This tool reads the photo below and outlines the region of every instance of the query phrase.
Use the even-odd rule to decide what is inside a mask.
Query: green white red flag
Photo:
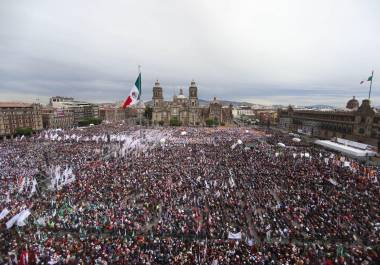
[[[133,105],[137,104],[140,98],[141,94],[141,73],[139,73],[138,77],[135,82],[134,86],[132,88],[128,97],[127,98],[124,102],[122,107],[125,109],[126,108]]]
[[[367,80],[363,80],[359,83],[362,84],[366,81],[372,81],[373,75],[372,73],[371,77],[370,75]]]

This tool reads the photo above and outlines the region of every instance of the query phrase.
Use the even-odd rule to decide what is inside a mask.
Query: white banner
[[[6,208],[4,208],[0,214],[0,220],[2,220],[10,211]]]
[[[228,239],[240,240],[242,235],[241,236],[241,232],[235,233],[229,232],[228,235]]]
[[[17,226],[25,226],[25,222],[27,218],[28,218],[31,213],[29,209],[27,209],[22,212],[21,213],[17,220]]]

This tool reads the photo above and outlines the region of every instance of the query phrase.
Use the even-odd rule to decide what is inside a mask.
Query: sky
[[[70,96],[92,102],[111,102],[124,100],[138,75],[138,65],[142,65],[142,99],[147,100],[151,99],[154,82],[158,78],[164,90],[165,99],[169,100],[182,87],[187,95],[191,79],[198,83],[199,98],[206,99],[216,98],[262,104],[302,105],[323,104],[342,106],[354,95],[360,100],[368,97],[369,82],[359,85],[375,70],[371,99],[374,105],[380,105],[380,0],[374,0],[206,0],[125,0],[121,1],[73,0],[0,0],[0,101],[38,101],[45,104],[51,96]]]

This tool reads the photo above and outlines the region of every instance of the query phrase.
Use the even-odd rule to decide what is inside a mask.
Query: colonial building
[[[242,116],[246,116],[252,118],[250,117],[255,117],[255,113],[251,106],[246,106],[242,105],[244,106],[238,106],[233,108],[233,115],[234,117],[239,118]]]
[[[50,102],[49,105],[54,108],[59,109],[71,109],[74,115],[74,124],[77,125],[79,121],[89,118],[98,118],[99,116],[99,106],[95,104],[79,101],[75,101],[74,98],[68,97],[62,97],[58,96],[50,98]]]
[[[277,123],[278,118],[278,114],[277,110],[271,109],[255,109],[254,111],[257,118],[262,125],[276,125]]]
[[[37,104],[33,104],[16,102],[0,102],[0,137],[4,138],[8,136],[15,136],[17,128],[31,128],[34,132],[38,132],[43,129],[41,109],[41,105]]]
[[[42,109],[43,127],[46,129],[50,129],[63,128],[61,129],[72,128],[74,125],[74,114],[73,110],[68,108],[64,109],[64,108],[60,109],[47,106],[43,108]]]
[[[212,119],[221,124],[231,124],[233,119],[232,116],[232,106],[224,107],[222,105],[216,98],[207,106],[199,106],[198,93],[198,89],[194,81],[191,82],[189,89],[189,96],[187,97],[183,94],[183,90],[180,88],[179,96],[175,95],[172,101],[164,101],[163,94],[163,90],[158,80],[153,87],[153,107],[152,120],[154,124],[163,124],[168,125],[172,119],[177,119],[182,125],[189,126],[205,125],[207,119]]]
[[[124,121],[126,118],[126,113],[124,109],[122,108],[117,104],[112,104],[108,103],[110,104],[101,104],[99,107],[99,118],[103,120],[103,121],[114,122]]]
[[[331,110],[327,111],[315,110],[306,110],[302,109],[296,110],[289,106],[286,110],[283,109],[278,111],[279,127],[285,129],[292,131],[298,131],[315,137],[328,139],[333,137],[337,137],[360,142],[376,146],[378,146],[380,134],[380,114],[370,105],[370,101],[367,99],[363,100],[361,105],[359,107],[359,102],[354,98],[347,103],[345,110]]]

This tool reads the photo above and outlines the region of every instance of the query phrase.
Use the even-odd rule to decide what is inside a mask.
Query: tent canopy
[[[370,150],[366,150],[360,149],[354,147],[341,144],[327,140],[316,140],[315,143],[316,144],[324,147],[330,149],[341,152],[342,153],[353,156],[358,157],[375,156],[376,152]]]

